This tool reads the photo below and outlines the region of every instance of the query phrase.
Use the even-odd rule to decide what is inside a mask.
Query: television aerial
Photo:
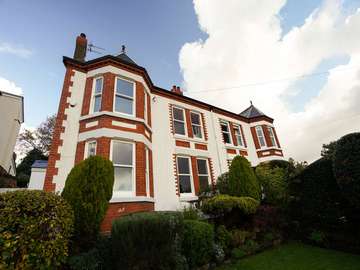
[[[101,51],[105,51],[105,49],[94,45],[91,41],[88,45],[87,51],[88,50],[90,52],[98,54],[102,54],[104,53]]]

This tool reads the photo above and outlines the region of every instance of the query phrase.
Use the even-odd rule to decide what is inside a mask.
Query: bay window
[[[274,135],[273,128],[268,126],[267,129],[268,127],[268,131],[269,135],[272,145],[273,146],[278,147],[276,143],[275,137]]]
[[[134,98],[135,86],[134,82],[126,80],[120,78],[116,78],[115,89],[115,94],[114,111],[117,112],[126,114],[130,115],[134,115]]]
[[[265,139],[262,127],[260,126],[256,126],[255,129],[256,129],[256,133],[258,138],[259,143],[261,147],[265,147],[266,146]]]
[[[179,184],[180,194],[192,194],[193,187],[192,186],[192,177],[190,169],[190,158],[188,157],[179,157],[181,156],[177,157],[177,164],[178,178]]]
[[[103,87],[103,78],[101,77],[97,77],[99,78],[95,78],[93,89],[92,102],[92,112],[99,112],[101,109],[101,103]]]
[[[90,156],[95,156],[96,154],[96,145],[97,145],[96,141],[90,141],[86,143],[86,144],[85,158],[92,157]]]
[[[173,121],[174,133],[177,134],[182,135],[186,135],[185,124],[185,120],[184,111],[182,108],[174,107],[173,108]]]
[[[230,144],[232,143],[231,138],[229,124],[227,121],[222,121],[220,122],[222,134],[223,139],[226,144]]]
[[[191,112],[190,114],[192,130],[193,132],[193,136],[197,138],[202,138],[202,132],[201,119],[200,114],[195,112]]]

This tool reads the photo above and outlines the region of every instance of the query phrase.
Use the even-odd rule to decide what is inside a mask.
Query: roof
[[[252,118],[266,116],[263,112],[258,109],[251,103],[251,105],[246,109],[242,112],[238,114],[249,119]]]
[[[34,168],[47,168],[48,164],[48,161],[46,160],[35,160],[31,167]]]
[[[125,62],[137,65],[131,58],[126,55],[126,53],[122,53],[116,56],[116,57],[120,59]]]

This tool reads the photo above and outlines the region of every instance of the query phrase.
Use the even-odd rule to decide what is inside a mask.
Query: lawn
[[[360,270],[360,256],[331,250],[314,247],[297,243],[289,243],[253,256],[242,259],[233,264],[218,268],[218,270]]]

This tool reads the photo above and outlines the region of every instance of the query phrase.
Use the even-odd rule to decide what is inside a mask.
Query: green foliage
[[[100,224],[105,214],[108,207],[108,203],[112,196],[114,177],[113,164],[108,160],[98,156],[93,156],[79,163],[73,168],[68,176],[63,190],[62,195],[70,204],[74,210],[75,218],[75,231],[74,242],[77,247],[86,249],[91,248],[98,236]]]
[[[231,253],[231,257],[234,259],[240,259],[246,256],[247,255],[246,251],[240,248],[234,248]]]
[[[317,244],[323,244],[326,239],[325,233],[321,231],[315,230],[313,231],[312,231],[309,237],[309,240]]]
[[[182,213],[184,219],[187,220],[199,220],[199,215],[198,211],[195,207],[191,206],[187,207],[184,207]]]
[[[360,210],[360,133],[353,133],[342,137],[341,139],[337,141],[333,160],[335,177],[338,183],[343,194],[346,199],[354,209]]]
[[[227,172],[222,174],[217,178],[216,184],[216,188],[220,194],[229,194],[230,191],[229,186],[229,173]]]
[[[240,229],[235,229],[231,231],[231,236],[232,246],[236,248],[237,247],[244,245],[245,241],[248,239],[254,238],[254,233],[252,232]]]
[[[183,228],[182,213],[158,212],[148,212],[146,213],[138,213],[122,217],[113,222],[112,231],[112,261],[114,269],[140,269],[144,270],[181,269],[178,267],[184,265],[184,261],[181,257],[180,253],[181,245],[181,235]]]
[[[217,195],[204,201],[202,205],[202,210],[204,213],[216,215],[223,215],[232,211],[237,210],[241,212],[242,214],[247,215],[254,214],[259,206],[259,201],[251,197],[238,197],[226,195]]]
[[[3,193],[0,194],[0,269],[55,269],[65,262],[68,255],[68,244],[73,228],[73,213],[71,207],[58,195],[41,191],[35,191],[23,190]]]
[[[290,183],[290,194],[293,198],[293,199],[289,207],[289,214],[292,220],[300,224],[300,230],[306,230],[310,228],[337,226],[339,219],[342,216],[340,203],[341,201],[340,191],[332,172],[332,164],[331,160],[322,158],[311,164]]]
[[[328,159],[333,160],[335,151],[337,146],[337,141],[334,141],[327,144],[323,144],[321,152],[321,156],[324,158]]]
[[[260,201],[260,187],[255,174],[253,170],[249,161],[245,158],[241,156],[236,156],[233,160],[230,167],[228,177],[228,189],[226,194],[233,196],[243,197],[244,196],[253,198]]]
[[[228,231],[224,225],[217,226],[215,238],[217,244],[218,243],[220,245],[225,252],[227,254],[230,249],[232,244],[232,236],[230,232]]]
[[[214,239],[214,231],[212,226],[208,223],[199,221],[189,220],[184,220],[184,229],[182,245],[182,251],[186,258],[190,269],[193,269],[197,267],[202,266],[210,262],[212,255],[213,251]]]
[[[264,202],[274,205],[284,205],[286,202],[288,197],[287,188],[286,169],[276,166],[271,168],[271,164],[266,163],[262,163],[255,168],[256,175],[260,183],[263,188],[264,198]]]
[[[16,186],[16,178],[8,174],[6,170],[4,170],[0,165],[0,188],[15,188]]]

